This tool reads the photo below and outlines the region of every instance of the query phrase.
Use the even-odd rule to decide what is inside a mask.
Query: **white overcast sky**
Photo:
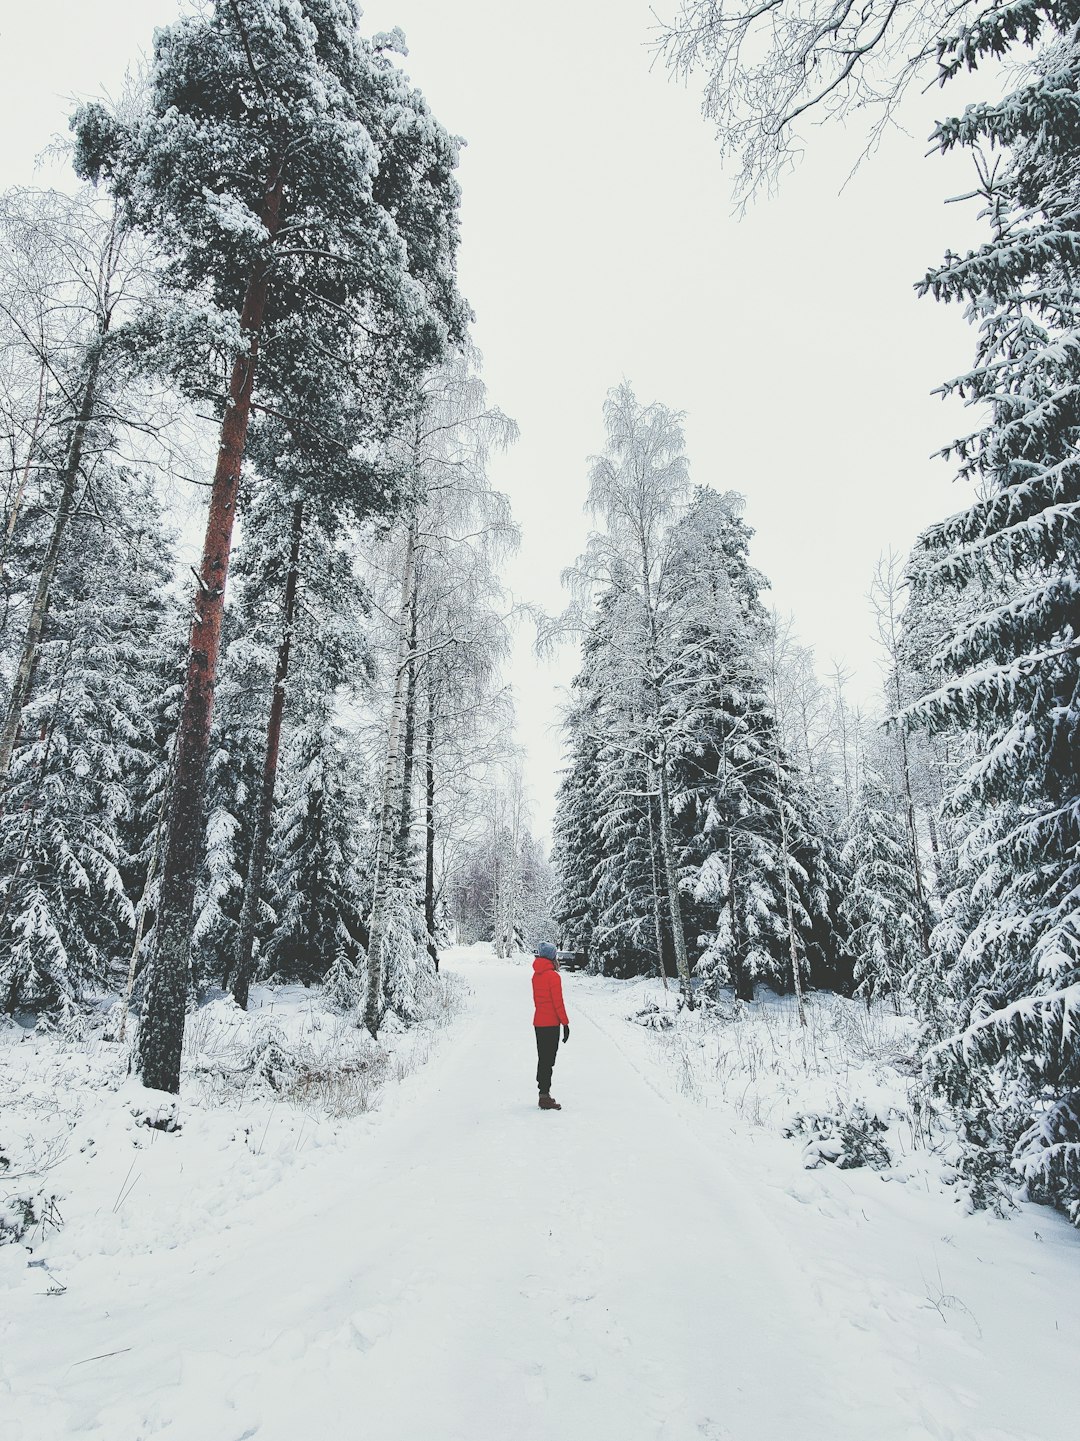
[[[974,338],[959,311],[914,299],[913,281],[951,245],[958,249],[977,235],[973,207],[942,203],[971,186],[967,161],[925,157],[931,120],[960,103],[960,91],[914,96],[903,115],[909,133],[894,132],[841,191],[862,146],[860,130],[813,131],[806,159],[774,199],[735,219],[712,131],[700,117],[697,92],[674,85],[649,55],[650,6],[640,0],[551,0],[535,7],[492,0],[376,0],[365,7],[365,31],[402,27],[411,49],[407,67],[445,125],[464,138],[462,288],[472,304],[490,397],[521,424],[521,442],[495,465],[494,482],[510,494],[525,540],[507,579],[517,597],[559,609],[561,572],[583,547],[586,458],[601,446],[605,391],[626,377],[644,402],[656,399],[687,412],[688,451],[695,481],[745,493],[755,562],[771,579],[773,604],[790,613],[825,673],[838,658],[855,671],[857,698],[870,698],[877,678],[866,593],[877,556],[890,547],[904,552],[923,525],[964,503],[934,450],[964,426],[961,413],[929,395],[935,384],[969,364]],[[0,12],[0,186],[54,179],[34,172],[35,156],[65,124],[71,99],[117,90],[126,66],[183,7],[182,0],[8,0]],[[548,831],[559,759],[558,694],[576,670],[573,654],[538,663],[523,636],[511,670],[537,823]]]

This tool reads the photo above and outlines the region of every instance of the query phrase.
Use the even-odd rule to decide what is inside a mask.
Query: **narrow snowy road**
[[[127,1263],[113,1280],[106,1314],[69,1307],[54,1348],[21,1333],[11,1360],[34,1403],[34,1429],[18,1441],[77,1435],[108,1441],[352,1441],[784,1441],[905,1441],[1014,1435],[990,1428],[961,1431],[936,1422],[917,1375],[902,1373],[875,1337],[828,1313],[781,1234],[723,1154],[703,1144],[592,1013],[587,987],[569,986],[574,1033],[559,1057],[553,1090],[566,1104],[561,1113],[539,1113],[531,1086],[528,970],[523,964],[487,963],[466,968],[473,1001],[404,1098],[353,1152],[333,1152],[222,1218],[222,1229]],[[82,1356],[106,1359],[64,1369]]]

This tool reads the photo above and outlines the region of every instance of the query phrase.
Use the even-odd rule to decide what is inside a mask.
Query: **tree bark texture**
[[[659,872],[657,860],[657,851],[656,830],[653,817],[654,803],[654,796],[650,793],[646,799],[649,836],[654,932],[658,972],[665,990],[669,989],[663,950],[663,930],[660,897]]]
[[[435,739],[437,715],[437,697],[434,685],[429,679],[425,753],[425,880],[424,895],[425,925],[428,953],[437,974],[439,969],[439,959],[435,927],[436,898],[435,893]]]
[[[398,822],[396,849],[399,866],[403,868],[408,866],[413,816],[413,779],[415,767],[417,675],[416,651],[417,647],[418,621],[416,598],[416,587],[414,583],[411,605],[409,652],[407,663],[402,769],[401,806]]]
[[[666,762],[666,755],[662,749],[656,764],[659,774],[659,812],[662,861],[668,899],[677,970],[684,1001],[689,1010],[695,1009],[695,1001],[692,989],[687,949],[679,902],[677,874],[674,860],[670,821],[670,804]]]
[[[781,852],[784,871],[784,888],[785,912],[797,1013],[800,1025],[804,1027],[807,1025],[801,973],[794,919],[789,868],[790,853],[789,839],[779,763],[778,758],[775,763],[777,798],[781,827]]]
[[[734,848],[734,832],[729,830],[728,845],[728,867],[729,907],[732,953],[730,969],[735,995],[738,1000],[752,1002],[754,998],[754,979],[740,951],[740,940],[738,932]]]
[[[10,593],[7,582],[7,556],[21,509],[33,464],[46,405],[48,369],[43,360],[39,373],[39,387],[34,419],[29,436],[26,455],[10,507],[2,545],[0,549],[0,583],[4,591],[3,610],[0,619],[0,634],[6,633],[10,601]]]
[[[233,362],[211,494],[191,632],[183,698],[179,717],[171,812],[165,840],[157,922],[138,1046],[138,1070],[146,1087],[178,1093],[189,974],[190,939],[197,872],[205,842],[204,806],[214,692],[216,683],[225,594],[240,477],[250,416],[261,329],[268,296],[267,276],[260,270],[249,282],[240,317],[241,328],[248,337],[248,349]],[[271,237],[278,231],[282,184],[277,173],[269,184],[261,219]]]
[[[893,672],[898,719],[896,723],[906,803],[906,819],[911,856],[913,876],[919,908],[918,919],[920,942],[923,959],[929,958],[930,944],[924,885],[920,860],[915,808],[911,779],[906,730],[900,718],[902,698],[898,665],[894,661]]]
[[[233,970],[232,993],[238,1005],[246,1010],[252,976],[255,937],[273,819],[273,810],[296,609],[301,543],[304,518],[304,502],[298,499],[293,506],[290,525],[289,558],[284,593],[282,633],[278,648],[275,676],[267,725],[262,776],[255,825],[246,877]]]
[[[409,526],[403,570],[398,636],[398,653],[388,731],[387,750],[376,852],[369,931],[364,1023],[372,1037],[377,1036],[384,1014],[386,896],[391,881],[401,810],[401,795],[403,784],[403,737],[405,726],[406,675],[411,657],[411,619],[414,600],[415,560],[417,526],[415,516]]]

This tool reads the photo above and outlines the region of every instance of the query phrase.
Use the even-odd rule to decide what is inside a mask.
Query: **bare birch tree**
[[[928,912],[916,810],[913,748],[914,738],[898,718],[915,696],[905,693],[901,622],[906,586],[903,563],[898,555],[891,550],[877,561],[870,594],[879,639],[884,655],[883,675],[889,730],[894,742],[903,803],[912,878],[917,898],[921,948],[924,961],[929,954]]]
[[[938,61],[942,39],[961,32],[980,12],[993,10],[976,0],[870,0],[859,6],[840,0],[682,0],[672,21],[659,23],[655,46],[676,78],[703,77],[702,111],[715,126],[723,152],[740,159],[737,192],[744,201],[763,188],[774,188],[780,176],[796,164],[803,149],[805,128],[829,119],[841,121],[856,112],[870,116],[869,150],[888,124],[912,81],[937,67],[939,80],[954,72],[960,62],[954,59],[947,70]]]
[[[397,610],[395,658],[391,664],[392,694],[382,772],[382,806],[378,817],[364,1013],[365,1023],[374,1036],[382,1023],[387,988],[386,913],[396,886],[399,900],[413,878],[412,836],[420,738],[423,733],[424,847],[423,876],[415,875],[417,893],[422,896],[421,924],[427,961],[435,963],[435,858],[440,740],[470,696],[481,705],[508,645],[509,612],[505,612],[497,567],[517,538],[506,498],[491,487],[487,474],[490,456],[516,438],[516,425],[488,403],[476,353],[466,349],[429,374],[420,389],[406,447],[417,496],[410,520],[402,567],[408,583]]]
[[[113,343],[118,313],[142,271],[141,257],[120,224],[115,207],[99,204],[84,194],[73,198],[46,191],[8,193],[0,204],[0,315],[9,365],[20,351],[36,375],[31,414],[21,422],[25,435],[22,457],[14,459],[2,549],[6,556],[31,484],[51,514],[45,544],[30,591],[26,619],[0,731],[0,789],[6,782],[49,608],[50,594],[61,560],[69,524],[86,481],[85,465],[90,449],[115,442],[116,373],[125,363],[124,351]]]

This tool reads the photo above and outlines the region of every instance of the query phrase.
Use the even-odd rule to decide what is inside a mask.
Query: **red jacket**
[[[561,978],[552,961],[539,957],[534,959],[534,971],[532,984],[535,1006],[533,1027],[546,1027],[569,1024],[562,993]]]

